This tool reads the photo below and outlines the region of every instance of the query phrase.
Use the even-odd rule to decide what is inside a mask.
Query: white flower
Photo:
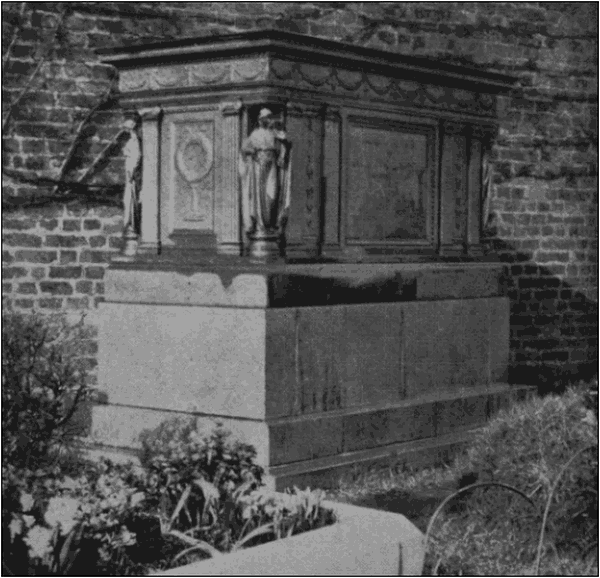
[[[20,498],[20,502],[23,512],[30,511],[34,504],[34,499],[32,495],[28,493],[21,493]]]
[[[136,542],[136,534],[127,530],[126,526],[122,526],[120,535],[121,541],[124,546],[133,546]]]
[[[48,529],[38,525],[37,525],[30,529],[27,535],[24,539],[29,548],[29,552],[31,557],[43,558],[51,549],[51,543],[53,532]]]
[[[140,503],[145,499],[145,494],[142,492],[136,492],[130,497],[130,501],[131,507],[134,507]]]
[[[11,542],[15,537],[16,536],[21,534],[23,530],[23,522],[22,520],[17,518],[13,518],[10,523],[9,528],[11,538]]]
[[[23,515],[23,519],[28,529],[29,528],[35,523],[35,519],[33,516],[29,515]]]
[[[52,527],[60,525],[62,533],[68,534],[77,523],[76,516],[79,506],[78,502],[75,498],[61,497],[53,497],[49,502],[44,518],[47,523]]]

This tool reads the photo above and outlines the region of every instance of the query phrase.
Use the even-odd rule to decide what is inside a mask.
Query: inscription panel
[[[361,119],[351,119],[349,130],[349,174],[347,196],[347,241],[388,243],[407,242],[427,243],[429,235],[429,201],[431,194],[433,164],[431,160],[432,132],[418,126],[394,125],[384,121]]]

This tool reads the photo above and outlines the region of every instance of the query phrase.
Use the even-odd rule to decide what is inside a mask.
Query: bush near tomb
[[[3,573],[10,575],[142,575],[153,569],[162,569],[332,524],[335,520],[332,512],[321,507],[321,493],[295,490],[284,495],[268,491],[261,485],[262,468],[253,462],[257,452],[249,445],[230,440],[228,433],[220,427],[213,431],[197,432],[194,420],[173,420],[144,435],[142,465],[117,464],[105,459],[93,463],[72,452],[65,455],[59,449],[73,449],[77,434],[68,426],[86,394],[85,367],[78,365],[76,329],[52,320],[6,313],[3,317],[3,425],[7,447],[2,460],[2,509]]]

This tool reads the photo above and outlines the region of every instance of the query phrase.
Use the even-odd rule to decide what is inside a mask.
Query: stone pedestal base
[[[94,407],[91,442],[107,447],[136,449],[140,432],[178,414],[192,415],[202,423],[222,422],[235,436],[256,446],[260,462],[267,467],[278,488],[301,481],[309,482],[322,474],[392,455],[421,453],[436,461],[442,450],[463,443],[468,431],[484,423],[488,416],[519,391],[502,384],[507,372],[509,317],[508,299],[502,296],[498,266],[477,265],[446,266],[388,265],[310,265],[197,269],[192,266],[161,270],[115,266],[108,271],[106,282],[107,301],[100,306],[99,387],[107,393],[108,405]]]
[[[251,236],[249,241],[248,255],[253,262],[260,263],[267,263],[281,261],[283,256],[282,250],[280,246],[279,238],[277,237],[254,238]]]

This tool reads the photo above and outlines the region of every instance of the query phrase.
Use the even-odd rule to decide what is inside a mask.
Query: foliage
[[[588,556],[597,547],[598,521],[598,422],[595,412],[586,407],[586,392],[570,390],[563,395],[536,398],[500,413],[475,439],[468,452],[467,458],[458,464],[456,477],[469,471],[489,482],[474,484],[462,490],[463,496],[449,500],[450,506],[439,516],[431,557],[434,573],[451,574],[502,575],[545,572],[556,573],[565,560],[579,560],[578,569],[595,564]],[[532,502],[529,507],[521,497],[511,492],[499,491],[491,485],[498,483],[514,486]]]
[[[2,406],[3,460],[16,466],[34,469],[55,455],[57,448],[73,438],[72,417],[87,394],[86,369],[81,356],[81,339],[84,333],[83,316],[77,325],[69,325],[63,317],[43,318],[37,315],[24,315],[16,313],[2,313]]]
[[[106,459],[97,463],[81,462],[77,476],[66,476],[59,467],[32,470],[5,463],[3,467],[2,508],[3,545],[3,568],[6,574],[45,575],[49,574],[140,575],[154,569],[162,569],[320,527],[334,522],[333,513],[322,508],[320,493],[296,491],[283,495],[268,491],[259,484],[263,469],[254,464],[255,451],[250,445],[230,441],[229,434],[220,428],[202,437],[195,429],[193,421],[174,420],[145,435],[143,466],[115,464]]]

